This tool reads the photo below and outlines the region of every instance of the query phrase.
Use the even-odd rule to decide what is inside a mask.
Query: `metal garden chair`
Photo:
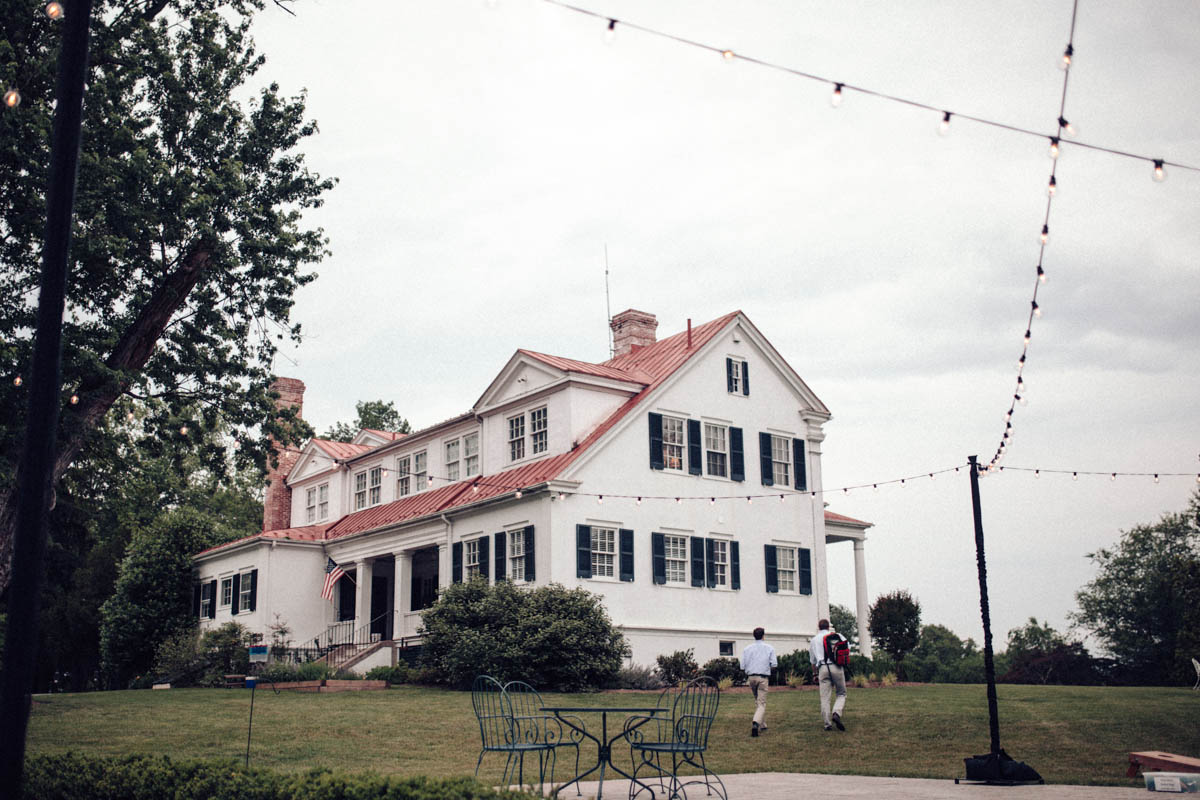
[[[472,703],[477,720],[480,726],[482,745],[475,771],[476,778],[484,756],[488,752],[506,753],[506,762],[502,781],[505,786],[512,784],[515,774],[517,784],[523,785],[523,760],[527,753],[537,753],[539,768],[539,787],[544,784],[546,761],[554,757],[554,746],[542,740],[526,741],[515,723],[512,704],[502,685],[491,676],[477,676],[472,685]]]
[[[672,737],[672,721],[671,714],[675,701],[685,684],[681,683],[664,688],[659,695],[655,705],[661,711],[648,718],[641,716],[632,716],[626,719],[624,727],[625,737],[630,746],[631,770],[636,770],[637,766],[636,745],[641,743],[670,741]],[[665,788],[664,772],[659,768],[660,785]]]
[[[1192,658],[1191,661],[1192,664],[1195,669],[1197,678],[1196,683],[1192,688],[1195,690],[1200,690],[1200,662],[1196,658]]]
[[[723,800],[727,800],[727,793],[720,777],[707,768],[705,761],[709,733],[718,708],[720,691],[715,681],[705,675],[689,683],[674,696],[669,726],[664,725],[657,740],[637,736],[634,730],[628,737],[632,750],[641,756],[634,769],[634,778],[640,778],[639,773],[643,768],[654,772],[645,777],[668,779],[666,796],[672,800],[686,797],[686,786],[705,785],[707,795],[717,794]],[[700,769],[702,776],[680,777],[680,769],[689,766]],[[630,798],[646,790],[631,780]],[[670,756],[670,770],[665,769],[662,765],[663,756]]]
[[[583,733],[563,724],[559,719],[542,711],[545,704],[537,690],[526,682],[512,681],[504,685],[503,690],[507,697],[513,714],[514,728],[518,742],[541,743],[551,748],[550,780],[552,784],[558,749],[573,748],[575,752],[575,776],[579,771],[579,756]],[[581,729],[585,727],[581,718],[572,717]],[[581,793],[577,784],[577,795]]]

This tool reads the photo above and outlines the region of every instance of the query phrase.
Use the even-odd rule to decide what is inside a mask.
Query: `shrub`
[[[377,666],[368,671],[364,677],[368,680],[384,680],[393,685],[399,685],[405,683],[408,678],[409,669],[406,663],[401,662],[394,666]]]
[[[294,665],[276,662],[272,662],[258,672],[258,676],[261,681],[269,681],[277,683],[293,682],[299,680],[297,677],[297,667]]]
[[[596,689],[612,682],[629,650],[622,634],[613,625],[598,596],[581,589],[569,589],[557,583],[530,589],[505,580],[490,585],[485,578],[449,585],[432,607],[422,612],[422,665],[431,669],[437,681],[465,689],[478,674],[488,674],[502,681],[522,680],[544,691],[576,692]]]
[[[800,679],[801,684],[813,682],[813,673],[808,649],[797,649],[792,652],[778,657],[779,680],[792,686],[791,677]]]
[[[700,672],[711,677],[720,684],[727,677],[730,681],[730,685],[745,685],[748,679],[747,675],[742,669],[738,660],[734,658],[714,658],[704,664]]]
[[[883,675],[880,681],[882,686],[894,686],[898,678],[895,673],[890,672]]]
[[[260,638],[236,622],[229,622],[205,632],[200,638],[199,651],[207,667],[201,682],[206,685],[213,686],[223,685],[225,674],[245,674],[249,668],[249,656],[248,647]]]
[[[793,688],[801,688],[808,680],[802,675],[788,675],[786,678],[786,684]]]
[[[727,690],[733,686],[733,678],[728,676],[720,679],[717,683],[718,688],[723,691]]]
[[[167,758],[143,755],[108,759],[71,754],[56,756],[33,756],[27,760],[21,800],[104,800],[118,796],[124,800],[243,800],[418,800],[532,800],[536,794],[493,789],[470,778],[384,777],[372,774],[345,775],[318,768],[302,774],[282,774],[256,768],[246,770],[236,761],[176,762]]]
[[[663,688],[664,684],[653,668],[641,665],[630,665],[619,669],[615,681],[615,688],[626,689],[654,690]]]
[[[656,660],[657,664],[656,672],[665,685],[677,685],[691,680],[696,677],[699,671],[699,667],[694,657],[694,649],[690,648],[685,651],[676,651],[669,655],[659,655]]]
[[[309,681],[329,679],[334,677],[335,671],[329,665],[324,662],[313,661],[298,665],[295,669],[293,680],[298,681]]]
[[[865,688],[870,685],[867,677],[860,674],[858,675],[854,675],[851,681],[852,685],[858,688]]]

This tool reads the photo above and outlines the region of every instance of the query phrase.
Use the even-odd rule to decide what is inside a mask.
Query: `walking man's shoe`
[[[760,728],[759,724],[756,722],[752,722],[751,737],[759,737]]]
[[[823,730],[828,732],[833,730],[832,726],[830,725],[825,725]]]
[[[845,731],[845,727],[841,720],[840,715],[835,712],[832,716],[833,724],[841,731]]]
[[[760,724],[758,729],[760,734],[764,734],[767,732],[768,728],[765,724]]]

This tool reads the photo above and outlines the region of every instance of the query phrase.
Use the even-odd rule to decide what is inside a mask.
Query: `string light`
[[[23,379],[20,375],[14,376],[13,382],[14,386],[19,387],[23,384]]]
[[[735,53],[731,50],[723,50],[721,54],[724,61],[729,62],[733,61],[735,57]]]
[[[186,425],[182,425],[179,430],[180,435],[186,437],[188,434],[189,429]]]
[[[785,495],[781,494],[780,493],[779,497],[781,504],[785,502]]]
[[[126,416],[128,421],[133,421],[135,417],[135,413],[132,409],[128,411],[127,412]]]
[[[1068,135],[1072,137],[1076,136],[1078,132],[1077,128],[1071,122],[1060,116],[1058,119],[1058,123],[1061,129]]]
[[[747,496],[746,498],[747,504],[752,504],[752,498],[751,496]]]
[[[5,93],[3,97],[4,104],[9,108],[14,108],[20,104],[21,100],[21,96],[19,92],[16,88],[9,88]]]
[[[1048,243],[1049,233],[1048,223],[1043,225],[1040,235],[1040,243],[1045,246]]]
[[[49,2],[45,7],[45,12],[48,17],[53,20],[59,19],[63,16],[64,12],[63,6],[58,2]]]
[[[77,405],[79,401],[79,397],[76,393],[72,393],[69,399],[70,405]]]
[[[939,135],[944,136],[948,134],[950,127],[950,123],[952,114],[948,111],[943,112],[943,117],[939,125],[938,131]]]
[[[566,493],[560,491],[558,498],[561,502],[566,500]]]
[[[640,496],[636,498],[636,505],[640,506],[642,503],[642,499]]]
[[[521,499],[523,495],[522,491],[519,488],[515,493],[515,498],[517,499]]]
[[[1071,65],[1074,52],[1072,43],[1068,43],[1059,62],[1059,68],[1063,70],[1068,70]]]
[[[1057,188],[1057,184],[1056,177],[1053,173],[1049,178],[1048,189],[1048,195],[1053,198],[1056,194]]]
[[[1157,182],[1163,182],[1166,178],[1166,174],[1164,166],[1164,161],[1160,159],[1156,159],[1153,161],[1154,165],[1153,179]]]
[[[1031,301],[1032,311],[1034,317],[1039,318],[1042,316],[1041,308],[1035,300]]]
[[[836,108],[840,106],[842,101],[843,93],[842,94],[843,87],[843,83],[836,83],[831,98],[831,103],[832,107]]]
[[[1157,483],[1156,484],[1160,483],[1159,475],[1156,472],[1153,477],[1154,483]]]
[[[1027,329],[1024,335],[1023,339],[1025,344],[1028,345],[1031,339],[1031,329]]]
[[[472,485],[472,490],[473,494],[478,494],[479,490],[479,486],[477,482]]]
[[[1072,475],[1073,480],[1077,481],[1078,479],[1078,472],[1073,472]]]
[[[599,505],[603,504],[603,495],[598,495],[597,498],[597,504]]]
[[[1041,264],[1037,265],[1037,279],[1040,284],[1045,284],[1047,281],[1047,276]]]
[[[1110,479],[1111,481],[1115,481],[1116,479],[1116,472],[1112,473]]]
[[[1058,159],[1060,152],[1060,141],[1058,137],[1050,137],[1050,157],[1053,159]]]
[[[610,43],[615,40],[617,20],[609,18],[608,25],[604,37],[606,42]]]

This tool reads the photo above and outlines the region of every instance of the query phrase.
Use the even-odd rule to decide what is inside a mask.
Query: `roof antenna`
[[[606,302],[606,314],[608,325],[608,347],[611,360],[615,355],[613,333],[611,324],[612,320],[610,295],[609,288],[609,272],[607,242],[604,246],[605,260],[605,280]]]

